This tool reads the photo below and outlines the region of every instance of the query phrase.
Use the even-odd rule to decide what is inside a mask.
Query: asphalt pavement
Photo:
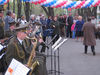
[[[94,57],[91,51],[91,47],[88,47],[88,53],[86,54],[84,54],[84,46],[82,41],[80,39],[78,42],[74,39],[68,39],[68,41],[67,41],[59,48],[60,50],[60,72],[63,72],[63,74],[58,74],[61,75],[100,75],[100,41],[98,38],[96,41],[95,52],[96,50],[96,54]],[[51,57],[49,57],[51,56],[47,57],[47,65],[48,71],[51,70],[50,61],[51,63]],[[51,73],[48,75],[55,75],[55,73]],[[57,72],[56,75],[58,75]],[[56,69],[58,69],[57,67]],[[57,61],[56,62],[57,64]]]

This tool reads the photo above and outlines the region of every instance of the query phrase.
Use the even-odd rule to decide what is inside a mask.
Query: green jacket
[[[20,43],[17,39],[16,37],[13,37],[10,41],[7,48],[6,59],[7,64],[8,66],[13,58],[19,61],[20,62],[25,64],[25,51]]]

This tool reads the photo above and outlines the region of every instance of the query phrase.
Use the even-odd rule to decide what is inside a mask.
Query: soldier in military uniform
[[[16,36],[11,39],[9,43],[7,48],[6,59],[7,65],[9,65],[12,59],[13,58],[14,58],[20,62],[24,63],[25,61],[25,52],[23,48],[22,43],[26,36],[28,36],[24,33],[25,31],[24,30],[26,29],[26,25],[25,27],[20,27],[16,28]]]
[[[27,64],[28,59],[30,55],[32,48],[33,47],[31,41],[28,39],[26,39],[27,34],[26,34],[25,30],[26,31],[27,26],[23,25],[18,26],[20,27],[15,28],[16,32],[16,36],[15,36],[11,39],[9,44],[8,45],[6,56],[6,61],[8,66],[9,65],[12,59],[13,58],[14,58],[20,62],[24,64]],[[47,62],[43,60],[45,60],[44,56],[43,56],[40,54],[39,53],[37,57],[37,52],[36,54],[36,58],[35,56],[34,60],[38,60],[40,64],[41,65],[37,66],[34,72],[35,75],[47,75],[47,71],[44,69],[46,69],[45,66],[46,68],[46,63],[44,62]],[[34,53],[33,55],[35,55]]]
[[[3,11],[0,10],[0,39],[3,39],[4,37],[4,26],[3,15]]]

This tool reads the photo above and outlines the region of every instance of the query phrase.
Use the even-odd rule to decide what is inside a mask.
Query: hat
[[[19,24],[19,26],[14,29],[17,31],[21,31],[19,30],[26,31],[26,28],[28,28],[29,23],[25,23],[27,24]]]

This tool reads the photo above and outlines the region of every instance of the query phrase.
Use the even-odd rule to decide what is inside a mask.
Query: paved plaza
[[[96,51],[96,56],[93,56],[91,50],[90,46],[89,48],[88,46],[88,51],[87,55],[85,54],[84,53],[84,47],[82,42],[80,41],[76,42],[76,40],[72,39],[67,39],[69,40],[65,42],[60,48],[60,68],[61,72],[65,73],[63,74],[59,74],[62,75],[100,75],[100,41],[98,38],[96,41],[97,44],[95,49]],[[47,64],[49,70],[50,68],[50,57],[47,58]],[[55,75],[54,72],[53,74],[49,74],[51,75]]]

